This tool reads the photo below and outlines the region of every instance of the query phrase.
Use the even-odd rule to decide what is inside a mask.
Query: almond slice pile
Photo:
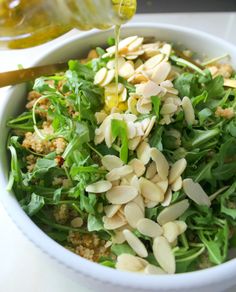
[[[95,76],[94,83],[101,86],[105,89],[105,111],[109,114],[114,111],[119,112],[127,111],[138,116],[140,114],[150,114],[153,107],[153,102],[151,98],[161,98],[161,106],[160,113],[161,115],[160,124],[167,125],[174,121],[173,117],[183,110],[187,125],[192,125],[195,121],[193,108],[190,99],[186,96],[182,101],[178,96],[178,91],[174,87],[172,81],[177,75],[169,60],[172,49],[171,45],[167,43],[157,42],[147,44],[143,44],[143,37],[131,36],[120,41],[119,48],[119,57],[117,61],[118,67],[118,75],[135,85],[135,92],[128,93],[127,89],[120,83],[117,90],[114,82],[115,72],[115,61],[114,56],[115,50],[115,46],[107,48],[106,53],[101,57],[105,58],[110,57],[111,59],[106,66],[100,69]],[[133,140],[130,147],[134,149],[137,139]],[[105,118],[104,116],[103,120],[97,119],[101,123]],[[224,84],[227,86],[227,79]]]
[[[196,123],[193,106],[189,97],[185,96],[181,99],[177,90],[172,82],[178,73],[169,60],[173,48],[169,43],[155,42],[144,45],[142,37],[132,36],[122,40],[119,44],[118,73],[120,79],[117,87],[114,81],[115,63],[115,46],[107,48],[105,54],[101,57],[107,60],[106,67],[100,69],[95,75],[94,84],[104,87],[105,107],[95,114],[98,126],[95,132],[94,145],[105,143],[108,148],[120,147],[119,142],[112,136],[111,125],[112,120],[119,120],[124,122],[126,126],[129,152],[132,155],[130,161],[126,164],[118,157],[114,155],[105,155],[101,160],[102,166],[107,172],[104,179],[87,186],[85,191],[99,194],[103,193],[107,201],[103,218],[104,228],[113,232],[110,244],[127,243],[136,255],[122,254],[117,257],[116,269],[147,274],[175,274],[176,266],[174,253],[172,249],[177,245],[178,237],[187,230],[187,225],[180,218],[189,207],[191,201],[199,205],[210,206],[211,201],[200,185],[187,178],[183,180],[182,176],[187,166],[186,158],[182,158],[174,162],[168,159],[172,159],[156,148],[150,146],[149,137],[155,125],[168,125],[175,121],[175,116],[182,112],[186,124],[190,127]],[[160,267],[152,265],[145,260],[148,256],[148,251],[140,235],[150,239],[154,256]],[[168,126],[164,134],[175,139],[177,145],[181,147],[181,133],[177,130]],[[147,218],[148,209],[158,207],[157,218]],[[179,200],[172,199],[173,192],[183,191],[183,199]],[[225,86],[235,87],[232,80],[225,79]],[[157,118],[153,113],[155,106],[159,106],[159,117]],[[132,84],[132,89],[124,87],[125,81]]]

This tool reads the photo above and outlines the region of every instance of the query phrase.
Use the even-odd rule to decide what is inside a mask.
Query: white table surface
[[[83,289],[69,278],[55,270],[55,266],[48,260],[48,257],[35,247],[29,240],[25,238],[12,222],[6,213],[0,202],[0,205],[0,291],[4,292],[87,292],[87,289]],[[152,22],[160,22],[181,25],[202,30],[218,36],[231,42],[236,45],[236,35],[235,31],[236,23],[236,13],[178,13],[174,14],[144,14],[135,16],[132,22],[141,22],[145,21]],[[4,71],[17,68],[17,64],[21,64],[25,67],[41,54],[65,38],[82,32],[73,30],[65,35],[51,42],[36,48],[22,50],[0,51],[0,71]],[[0,95],[4,95],[8,88],[0,89]],[[230,291],[236,291],[236,287]],[[0,99],[0,107],[1,105],[1,97]],[[96,291],[95,286],[93,291]]]

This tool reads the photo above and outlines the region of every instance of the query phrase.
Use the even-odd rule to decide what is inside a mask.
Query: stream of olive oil
[[[116,25],[115,28],[115,82],[116,86],[115,95],[115,103],[117,107],[119,102],[118,83],[118,64],[119,53],[118,49],[119,47],[120,31],[121,27],[120,25]]]

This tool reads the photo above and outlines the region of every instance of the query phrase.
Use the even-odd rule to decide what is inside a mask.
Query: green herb
[[[111,122],[111,132],[114,139],[115,139],[118,137],[119,137],[121,141],[120,154],[120,158],[126,163],[128,159],[128,144],[127,131],[127,127],[125,122],[123,121],[113,119]]]

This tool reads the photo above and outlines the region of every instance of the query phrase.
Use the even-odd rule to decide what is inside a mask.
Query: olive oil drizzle
[[[115,98],[115,102],[116,106],[118,105],[119,101],[118,84],[118,67],[119,49],[118,51],[119,47],[120,31],[121,27],[120,25],[116,25],[115,28],[115,81],[116,85]]]

